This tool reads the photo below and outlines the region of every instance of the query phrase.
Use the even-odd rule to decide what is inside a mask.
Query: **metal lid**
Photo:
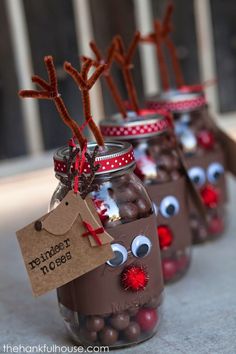
[[[104,137],[110,138],[121,139],[135,139],[143,137],[149,137],[154,136],[163,132],[167,130],[172,127],[172,120],[169,112],[162,110],[159,115],[155,110],[142,110],[140,115],[138,115],[134,112],[129,112],[128,117],[124,119],[119,113],[114,115],[109,119],[104,120],[100,122],[100,128],[102,133]]]
[[[101,166],[96,173],[96,175],[113,172],[124,169],[130,167],[135,164],[134,154],[132,145],[127,142],[120,142],[114,141],[110,142],[106,141],[104,149],[99,151],[95,161]],[[63,146],[56,151],[54,155],[54,169],[57,174],[66,175],[66,167],[65,158],[68,158],[69,154],[69,146]],[[88,152],[92,152],[97,144],[94,142],[89,142],[88,145]],[[85,163],[83,173],[89,173],[90,167],[88,163]],[[74,165],[73,163],[72,172],[74,171]]]
[[[194,111],[203,107],[207,104],[203,89],[195,92],[190,90],[188,91],[185,86],[183,89],[177,90],[170,90],[162,93],[162,94],[148,98],[147,103],[148,108],[153,109],[165,109],[174,113],[178,113]]]

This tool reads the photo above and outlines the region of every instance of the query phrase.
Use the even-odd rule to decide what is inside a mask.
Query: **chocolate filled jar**
[[[191,207],[191,225],[194,237],[193,239],[194,243],[200,243],[208,240],[212,240],[221,235],[225,228],[225,218],[226,216],[225,207],[227,200],[225,173],[225,162],[223,148],[217,134],[217,129],[209,113],[205,96],[203,91],[193,92],[186,92],[185,88],[181,90],[170,91],[159,96],[148,102],[148,106],[154,109],[166,108],[172,112],[174,117],[176,134],[184,153],[189,175],[192,180],[198,189],[205,207],[207,219],[207,228],[202,224],[194,206]]]
[[[173,131],[172,121],[170,114],[162,115],[153,114],[148,111],[141,111],[139,116],[131,112],[125,120],[118,114],[111,117],[111,119],[102,121],[100,125],[104,137],[126,140],[132,143],[134,149],[136,164],[135,172],[143,181],[152,200],[158,226],[156,232],[158,236],[161,250],[162,264],[164,280],[166,283],[175,281],[185,274],[190,264],[190,253],[192,238],[189,222],[189,218],[187,200],[188,193],[186,179],[186,175],[183,170],[176,148],[176,141]]]
[[[160,306],[162,297],[163,285],[159,244],[156,232],[156,220],[150,199],[141,181],[133,172],[135,164],[132,146],[128,143],[116,142],[106,142],[105,147],[99,151],[96,161],[100,166],[96,174],[94,182],[97,186],[96,192],[90,194],[98,213],[104,227],[114,239],[111,246],[116,256],[99,267],[57,289],[58,298],[61,314],[72,337],[79,344],[96,346],[103,345],[113,348],[136,344],[153,336],[157,329],[160,319]],[[52,209],[58,205],[68,191],[66,186],[61,182],[61,178],[65,176],[64,158],[68,155],[68,147],[58,149],[54,156],[54,162],[56,175],[59,179],[59,184],[52,198],[50,208]],[[95,144],[89,143],[88,149],[93,151]],[[85,167],[83,172],[87,172]]]

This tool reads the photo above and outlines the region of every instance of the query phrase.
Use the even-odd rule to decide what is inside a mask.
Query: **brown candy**
[[[127,202],[132,202],[136,200],[138,196],[134,188],[130,183],[127,187],[118,189],[115,192],[115,199],[118,203]]]
[[[127,312],[126,314],[125,312],[123,313],[121,313],[113,315],[110,320],[110,323],[112,327],[118,330],[124,330],[129,325],[130,319],[130,317]]]
[[[102,330],[99,334],[99,339],[100,337],[101,344],[106,345],[112,345],[117,341],[118,337],[118,331],[111,327],[107,326],[102,329]]]
[[[173,169],[177,169],[176,170],[180,169],[181,166],[179,158],[177,156],[173,155],[172,157],[173,161]]]
[[[136,315],[138,313],[139,309],[138,307],[132,307],[134,308],[130,308],[128,311],[130,316],[132,317]]]
[[[149,204],[145,199],[141,198],[136,201],[136,206],[138,207],[139,215],[141,216],[145,216],[149,214],[150,210],[150,206]]]
[[[89,331],[83,328],[81,331],[81,337],[87,341],[88,342],[95,342],[97,339],[97,332],[95,331]]]
[[[114,187],[115,185],[118,188],[122,186],[127,186],[129,184],[130,180],[131,179],[129,174],[125,174],[121,176],[120,176],[113,180]]]
[[[93,331],[97,332],[101,330],[104,326],[104,319],[102,317],[98,316],[88,316],[86,320],[86,329],[89,331]]]
[[[164,170],[168,172],[171,172],[173,169],[173,165],[174,161],[173,157],[169,154],[162,154],[159,159],[157,163],[157,165],[163,169]]]
[[[126,203],[121,205],[119,211],[120,209],[120,214],[121,218],[125,221],[128,221],[136,219],[138,216],[138,207],[133,203]]]
[[[162,148],[160,145],[157,144],[153,145],[155,144],[151,145],[149,149],[150,153],[154,158],[158,158],[160,156]]]
[[[140,336],[140,332],[141,332],[139,324],[137,322],[131,321],[133,322],[130,322],[129,326],[125,329],[123,333],[125,337],[128,341],[134,341],[138,340],[139,336]]]

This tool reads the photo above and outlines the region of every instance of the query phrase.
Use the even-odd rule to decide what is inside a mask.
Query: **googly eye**
[[[161,202],[160,207],[160,211],[163,216],[167,218],[168,218],[175,215],[179,212],[179,203],[177,199],[173,196],[166,196]]]
[[[143,235],[140,235],[136,237],[135,238],[133,241],[131,246],[131,250],[134,256],[136,257],[143,258],[149,254],[152,246],[151,242],[149,238]]]
[[[217,182],[222,174],[224,173],[224,166],[223,168],[222,164],[215,162],[216,163],[211,163],[208,168],[207,173],[207,177],[209,182],[213,184],[217,183]]]
[[[158,207],[156,203],[154,202],[152,202],[152,204],[153,210],[156,216],[158,215]]]
[[[113,251],[115,255],[114,258],[113,258],[106,262],[109,266],[114,267],[116,267],[122,265],[127,259],[127,251],[125,247],[117,243],[111,245]]]
[[[206,177],[204,169],[200,167],[192,167],[192,168],[188,170],[188,174],[193,183],[198,187],[200,187],[204,185],[206,181]]]

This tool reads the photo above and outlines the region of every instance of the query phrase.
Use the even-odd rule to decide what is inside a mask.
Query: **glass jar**
[[[95,346],[104,345],[113,348],[137,344],[153,336],[157,329],[160,319],[160,307],[162,296],[163,284],[159,243],[156,233],[156,220],[150,199],[142,183],[133,172],[135,165],[132,146],[128,143],[116,142],[106,142],[104,150],[99,151],[96,161],[100,166],[96,174],[94,182],[98,188],[90,195],[96,207],[99,216],[104,227],[114,239],[112,246],[115,256],[105,264],[68,283],[61,287],[57,291],[60,310],[67,328],[75,341],[86,346],[90,345]],[[55,152],[54,159],[56,175],[60,181],[53,195],[50,206],[50,210],[58,205],[69,190],[61,181],[65,171],[64,159],[68,154],[68,148],[64,147]],[[95,143],[89,143],[88,148],[91,152],[95,148]],[[84,172],[88,172],[85,167]]]
[[[184,172],[176,150],[176,140],[173,133],[172,120],[168,113],[166,116],[154,114],[146,111],[141,111],[139,116],[132,112],[129,113],[129,117],[125,120],[118,114],[111,117],[111,119],[100,122],[101,130],[105,138],[127,140],[133,144],[136,163],[135,173],[141,178],[152,200],[158,224],[157,230],[161,251],[163,274],[165,283],[176,281],[186,273],[190,263],[190,253],[192,238],[189,222],[189,217],[187,199],[188,193],[186,180],[186,176]]]
[[[207,230],[203,225],[193,204],[191,210],[191,226],[193,233],[193,239],[194,243],[200,243],[208,240],[212,240],[219,236],[223,233],[225,228],[226,208],[227,196],[225,174],[225,163],[223,147],[219,138],[218,138],[216,126],[209,114],[206,99],[203,91],[194,92],[190,92],[185,88],[182,90],[170,91],[159,96],[148,102],[148,106],[157,109],[163,108],[171,111],[174,117],[176,134],[185,156],[186,163],[190,177],[198,189],[205,207],[207,218]]]

